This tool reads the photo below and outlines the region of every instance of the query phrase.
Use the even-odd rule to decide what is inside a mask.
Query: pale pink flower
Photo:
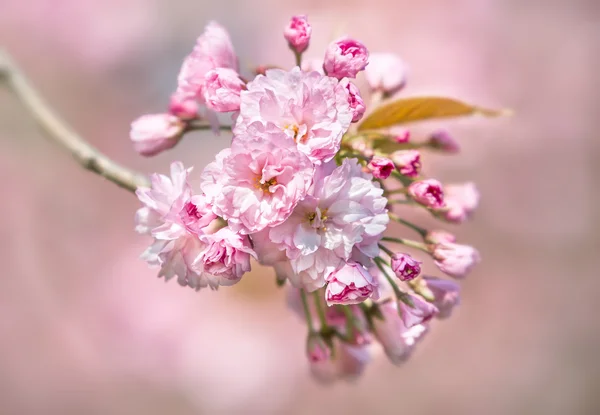
[[[365,77],[372,90],[385,92],[387,94],[392,94],[400,90],[406,84],[406,68],[404,62],[397,55],[390,53],[372,53],[369,58],[369,64],[365,70]]]
[[[243,233],[253,233],[279,224],[289,217],[299,201],[304,198],[312,182],[314,167],[308,158],[297,149],[292,140],[289,140],[285,133],[269,122],[265,127],[259,122],[248,127],[245,137],[241,140],[235,137],[232,146],[232,150],[223,157],[208,165],[203,174],[201,188],[212,199],[214,212],[227,221],[232,228]]]
[[[333,77],[340,79],[346,77],[351,78],[355,78],[358,73],[367,67],[369,60],[369,53],[367,49],[361,42],[348,38],[342,38],[330,44],[326,51],[324,62],[324,70],[327,75]]]
[[[474,183],[470,182],[462,184],[452,184],[444,186],[444,192],[445,208],[439,212],[440,216],[450,222],[457,223],[461,223],[467,220],[473,213],[477,207],[479,202],[479,193]]]
[[[224,227],[214,233],[200,236],[200,240],[204,243],[205,249],[201,252],[192,265],[193,269],[206,280],[211,288],[215,289],[219,286],[229,286],[238,282],[244,274],[250,270],[250,257],[256,258],[256,255],[252,249],[250,241],[247,235],[242,235],[233,231],[228,227]]]
[[[367,166],[375,178],[382,179],[387,179],[391,174],[395,167],[393,162],[389,159],[384,157],[378,156],[374,156],[370,161]]]
[[[231,42],[229,35],[225,29],[216,22],[211,22],[206,26],[202,35],[197,39],[196,44],[190,55],[187,56],[184,61],[178,77],[178,86],[177,90],[180,95],[192,98],[202,98],[202,89],[204,86],[206,74],[211,70],[217,68],[228,68],[238,71],[238,61]]]
[[[449,317],[451,315],[453,308],[460,304],[460,287],[456,282],[433,277],[425,276],[422,280],[434,299],[433,304],[438,308],[439,312],[436,316],[437,318],[442,319]]]
[[[144,156],[153,156],[176,145],[182,136],[185,127],[185,123],[175,116],[168,114],[154,114],[150,115],[144,115],[136,119],[131,125],[130,138],[133,142],[134,148],[138,153]]]
[[[428,140],[428,145],[433,148],[449,153],[456,153],[460,151],[460,146],[456,139],[446,130],[437,130],[431,134]]]
[[[169,113],[183,120],[190,120],[194,119],[198,117],[199,105],[196,99],[186,96],[179,91],[173,94],[170,99],[169,109]]]
[[[398,304],[401,318],[405,327],[409,329],[420,324],[426,323],[438,313],[438,309],[433,304],[428,302],[418,295],[411,294],[407,294],[407,299],[404,301],[399,301]],[[409,306],[406,302],[411,304]]]
[[[346,88],[348,92],[348,102],[353,113],[352,122],[356,122],[360,120],[363,116],[366,110],[366,107],[360,93],[359,89],[347,78],[343,78],[339,83]]]
[[[263,265],[267,265],[272,266],[279,262],[287,262],[287,258],[284,250],[280,250],[280,245],[273,243],[270,238],[269,233],[269,227],[260,231],[254,233],[250,236],[254,250],[257,256],[258,261]],[[279,266],[282,267],[283,263]]]
[[[136,212],[136,230],[141,233],[150,234],[155,239],[153,244],[142,254],[142,258],[146,260],[150,265],[160,266],[159,277],[164,277],[168,280],[176,275],[180,285],[187,285],[196,289],[208,285],[193,268],[193,263],[205,248],[205,244],[199,239],[203,232],[216,217],[212,211],[207,199],[202,195],[193,195],[188,180],[188,176],[191,169],[185,169],[181,163],[177,162],[171,164],[171,178],[156,174],[151,177],[152,188],[137,188],[136,195],[145,206]]]
[[[288,43],[291,49],[297,53],[301,53],[305,51],[309,44],[312,31],[312,27],[308,22],[307,16],[303,15],[292,16],[290,21],[284,30],[284,36]]]
[[[362,302],[372,296],[377,287],[377,281],[371,275],[366,268],[356,262],[350,261],[341,268],[333,272],[327,277],[328,283],[325,293],[325,297],[328,305],[339,304],[357,304]]]
[[[240,94],[246,84],[240,79],[239,75],[235,70],[227,68],[217,68],[208,72],[205,77],[205,85],[203,89],[204,99],[207,107],[217,112],[225,112],[238,111],[240,107]]]
[[[421,270],[421,266],[422,262],[415,259],[409,255],[404,253],[395,253],[391,259],[391,267],[395,274],[400,280],[405,281],[409,281],[415,278],[420,274]]]
[[[440,182],[434,179],[427,179],[421,181],[413,182],[408,189],[408,193],[416,202],[428,208],[437,209],[444,207],[444,193]]]
[[[368,346],[357,346],[349,345],[334,338],[333,342],[335,353],[331,358],[326,360],[311,362],[310,368],[311,374],[314,379],[322,383],[327,384],[339,379],[348,380],[354,379],[362,374],[367,364],[371,359],[371,357]]]
[[[313,291],[323,286],[330,273],[341,267],[351,258],[367,267],[371,259],[379,254],[378,243],[389,221],[386,208],[387,200],[383,195],[383,191],[369,173],[364,173],[356,159],[345,159],[340,167],[335,167],[335,163],[328,163],[316,169],[313,187],[307,196],[298,205],[292,215],[282,224],[271,229],[269,234],[272,241],[285,249],[291,265],[290,280],[295,286]]]
[[[413,178],[418,176],[420,172],[421,168],[421,164],[420,153],[416,150],[399,150],[392,153],[390,157],[394,163],[398,171],[405,176]]]
[[[416,343],[427,331],[427,325],[420,324],[408,329],[404,324],[398,313],[398,303],[391,301],[387,301],[379,305],[379,309],[384,319],[373,318],[374,332],[375,336],[382,346],[389,360],[395,365],[399,365],[405,362],[410,356],[414,348]]]
[[[331,350],[321,335],[317,333],[311,333],[307,336],[306,349],[306,353],[310,363],[318,363],[326,361],[331,358]]]
[[[352,120],[353,114],[349,104],[348,91],[335,79],[312,72],[303,72],[297,66],[289,72],[277,69],[268,70],[265,76],[259,75],[247,85],[247,91],[242,91],[240,113],[234,129],[234,135],[243,140],[251,123],[259,122],[263,124],[272,123],[285,132],[289,139],[297,144],[299,150],[310,158],[313,163],[318,164],[331,160],[339,150],[342,136],[347,130]]]
[[[453,243],[443,242],[436,245],[433,252],[434,261],[440,270],[446,274],[455,278],[464,278],[476,264],[480,262],[480,256],[477,250],[470,246]]]
[[[449,232],[442,230],[431,230],[433,231],[428,231],[424,238],[426,242],[432,244],[436,244],[444,242],[448,242],[451,243],[456,242],[456,237]]]

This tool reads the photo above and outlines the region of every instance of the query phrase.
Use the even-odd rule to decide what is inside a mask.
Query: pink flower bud
[[[402,174],[408,177],[416,177],[419,175],[421,167],[420,153],[416,150],[399,150],[391,153],[391,158],[395,165],[397,170]]]
[[[301,15],[292,17],[289,23],[284,30],[284,36],[288,43],[291,49],[297,53],[301,53],[305,51],[309,44],[312,31],[311,25],[308,23],[307,16]]]
[[[397,130],[393,132],[393,139],[396,143],[403,144],[408,143],[410,140],[410,131],[406,129],[401,129],[403,130]]]
[[[372,90],[385,92],[387,94],[393,94],[402,88],[406,82],[406,68],[404,63],[397,55],[389,53],[373,53],[369,59],[369,64],[365,70],[365,76],[368,83]]]
[[[425,286],[430,292],[434,299],[433,304],[438,308],[439,312],[436,316],[437,318],[442,319],[446,318],[450,316],[454,307],[460,304],[460,293],[459,286],[456,282],[433,277],[426,276],[422,278]]]
[[[324,69],[327,75],[333,77],[340,79],[344,77],[355,78],[358,72],[364,70],[368,63],[369,53],[366,47],[361,43],[355,40],[347,38],[343,38],[330,44],[326,52],[324,63]]]
[[[205,78],[204,97],[207,107],[218,112],[225,112],[238,111],[240,108],[240,92],[245,88],[245,84],[239,77],[238,73],[234,70],[227,68],[217,68],[208,72]]]
[[[350,261],[340,269],[330,274],[325,294],[326,300],[328,305],[337,304],[357,304],[362,302],[371,296],[377,287],[377,282],[371,274],[361,265],[355,262]]]
[[[331,350],[323,338],[319,333],[310,333],[307,338],[306,349],[306,353],[308,358],[311,363],[315,363],[322,362],[329,360],[331,356]]]
[[[453,243],[443,242],[435,246],[433,254],[434,261],[440,270],[446,274],[455,278],[463,278],[469,273],[473,266],[480,262],[480,256],[477,250],[470,246]]]
[[[428,232],[425,237],[425,242],[432,244],[436,244],[446,242],[452,243],[456,242],[456,237],[452,234],[446,231],[440,230],[434,230]]]
[[[429,138],[428,143],[430,147],[446,152],[451,153],[456,153],[460,151],[460,147],[458,142],[450,135],[448,131],[444,130],[436,130]]]
[[[391,259],[391,267],[394,272],[399,279],[403,281],[408,281],[412,280],[418,276],[421,271],[421,266],[422,262],[414,259],[410,255],[403,253],[395,253]]]
[[[410,356],[415,346],[417,341],[421,339],[427,331],[427,324],[419,324],[409,329],[404,324],[398,313],[398,303],[389,301],[379,305],[379,310],[383,319],[373,318],[374,333],[377,339],[382,345],[387,356],[393,364],[399,365],[405,362]]]
[[[432,304],[428,302],[418,295],[407,294],[408,299],[405,301],[399,301],[398,304],[401,318],[406,328],[410,329],[414,326],[428,322],[432,317],[438,313],[438,309]],[[409,306],[406,302],[410,303]]]
[[[190,98],[186,96],[179,92],[176,92],[171,96],[169,108],[169,112],[174,115],[181,119],[186,120],[191,120],[197,118],[199,108],[198,103],[195,98]]]
[[[473,213],[477,207],[479,202],[479,193],[474,183],[469,182],[464,184],[448,185],[445,186],[445,198],[446,206],[444,210],[440,212],[440,215],[449,222],[457,223],[461,223],[468,219]]]
[[[444,194],[441,183],[433,178],[420,181],[414,182],[408,187],[408,194],[418,203],[426,207],[434,209],[442,208],[444,205]]]
[[[369,163],[368,167],[373,175],[375,177],[379,179],[387,179],[391,174],[394,169],[394,163],[390,159],[383,157],[378,156],[374,156]]]
[[[131,124],[130,138],[132,141],[136,152],[144,156],[153,156],[176,145],[180,139],[185,128],[185,123],[176,116],[169,114],[154,114],[141,116]]]
[[[348,92],[348,102],[352,111],[353,115],[352,122],[356,122],[360,120],[365,113],[366,107],[360,93],[359,89],[351,82],[346,77],[340,81],[340,85],[344,86]]]

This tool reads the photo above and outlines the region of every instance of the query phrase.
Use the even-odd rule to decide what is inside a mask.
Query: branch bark
[[[0,79],[11,89],[34,118],[38,125],[50,139],[67,150],[82,167],[101,176],[123,188],[133,192],[139,187],[149,187],[149,181],[146,176],[122,166],[110,159],[88,143],[68,126],[59,116],[52,111],[22,72],[6,52],[0,50]]]

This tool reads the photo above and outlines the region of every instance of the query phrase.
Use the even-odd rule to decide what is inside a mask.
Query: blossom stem
[[[191,121],[186,127],[186,132],[204,130],[211,130],[212,126],[208,123],[204,121]],[[232,126],[226,125],[219,125],[217,128],[220,130],[227,131],[231,132],[230,131],[232,130]]]
[[[308,329],[309,329],[309,333],[314,333],[313,321],[312,318],[308,304],[306,293],[304,289],[300,289],[300,293],[304,312],[307,323]]]
[[[386,191],[387,195],[398,194],[405,194],[407,193],[407,189],[405,188],[399,188],[401,189],[387,190]]]
[[[322,330],[327,328],[328,326],[327,322],[326,321],[325,313],[321,302],[321,298],[319,295],[319,291],[314,291],[313,294],[314,300]]]
[[[394,254],[395,253],[388,248],[382,244],[379,244],[380,249],[382,249],[388,256],[392,257]]]
[[[391,242],[405,245],[413,248],[418,249],[424,252],[430,253],[430,251],[427,246],[426,244],[411,240],[402,238],[387,237],[383,237],[381,241]]]
[[[398,180],[406,187],[408,187],[413,181],[412,179],[408,177],[403,175],[396,171],[392,171],[392,176]]]
[[[393,220],[406,226],[410,228],[421,235],[421,237],[425,237],[427,233],[427,230],[416,225],[401,218],[392,212],[389,212],[389,217]]]
[[[6,53],[0,50],[0,79],[12,90],[48,137],[53,141],[67,150],[82,167],[99,175],[127,190],[134,192],[139,187],[149,187],[149,181],[146,176],[121,166],[101,153],[70,128],[59,116],[52,111],[24,74]]]
[[[394,292],[395,296],[399,299],[403,296],[403,294],[394,280],[388,273],[382,265],[386,263],[385,262],[382,258],[378,257],[374,259],[375,263],[380,270],[383,274],[388,282],[391,286]]]
[[[296,66],[301,67],[302,55],[302,53],[295,51],[294,51]]]

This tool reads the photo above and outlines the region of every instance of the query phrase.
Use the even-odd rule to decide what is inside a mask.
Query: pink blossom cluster
[[[279,284],[288,284],[290,307],[305,319],[307,326],[307,353],[313,375],[325,381],[359,375],[372,354],[372,346],[379,343],[393,364],[403,363],[431,327],[434,319],[448,317],[461,299],[456,281],[421,274],[423,262],[412,255],[430,256],[440,272],[456,280],[464,277],[480,259],[476,249],[458,242],[450,232],[435,230],[429,231],[402,218],[395,210],[424,208],[435,217],[451,223],[461,223],[471,217],[480,199],[473,183],[446,185],[435,179],[422,176],[421,151],[429,149],[454,153],[459,147],[449,133],[437,131],[421,142],[412,139],[408,130],[360,131],[360,121],[378,105],[378,99],[365,100],[353,80],[363,72],[369,86],[368,97],[390,97],[404,87],[406,70],[402,60],[394,54],[370,54],[365,44],[346,36],[329,44],[317,71],[302,62],[303,52],[308,49],[312,28],[306,16],[294,16],[282,32],[298,63],[290,70],[268,65],[260,66],[247,80],[239,74],[238,60],[226,30],[211,22],[185,60],[167,113],[142,116],[132,123],[131,138],[138,153],[150,156],[175,146],[187,131],[216,122],[215,112],[232,113],[232,140],[198,176],[199,185],[190,185],[191,171],[178,162],[172,163],[170,177],[153,174],[151,188],[139,188],[136,193],[143,206],[136,214],[136,230],[154,239],[141,258],[160,269],[158,275],[195,289],[234,285],[250,270],[252,260],[273,267]],[[391,222],[399,222],[408,233],[417,233],[417,240],[384,235]]]

